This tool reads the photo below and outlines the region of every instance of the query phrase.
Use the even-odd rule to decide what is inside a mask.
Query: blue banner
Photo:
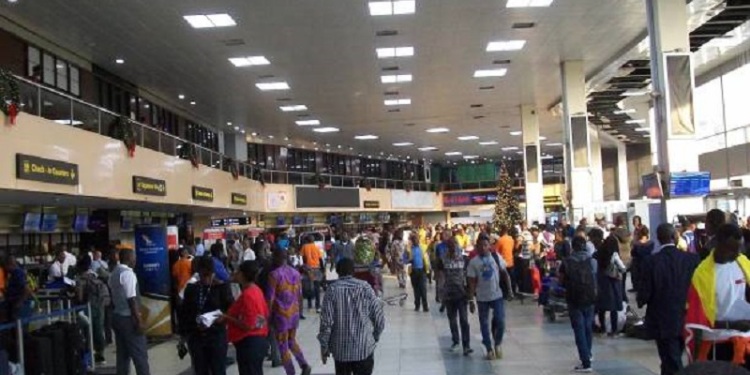
[[[136,258],[136,266],[135,270],[142,294],[168,297],[170,292],[170,276],[167,243],[167,232],[166,227],[157,225],[137,225],[134,230]]]

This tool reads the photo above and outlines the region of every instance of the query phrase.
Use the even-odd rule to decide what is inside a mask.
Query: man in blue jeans
[[[585,238],[576,236],[572,241],[573,253],[563,261],[559,271],[561,280],[566,290],[566,300],[577,347],[579,354],[580,364],[574,367],[574,372],[587,373],[591,372],[594,307],[596,296],[596,274],[597,266],[596,262],[587,252]]]
[[[472,314],[476,308],[473,299],[476,295],[479,311],[479,321],[484,345],[487,350],[487,360],[502,359],[501,345],[505,329],[505,319],[503,293],[500,285],[501,277],[505,279],[506,285],[510,285],[510,281],[503,258],[491,254],[488,236],[483,235],[478,239],[475,249],[478,255],[472,259],[467,266],[467,276],[469,288],[468,296],[471,300],[469,306]],[[490,309],[492,312],[492,324],[488,321]],[[490,335],[490,327],[492,327],[492,335]]]

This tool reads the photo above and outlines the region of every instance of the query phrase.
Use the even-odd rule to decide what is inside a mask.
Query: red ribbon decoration
[[[11,126],[16,124],[16,118],[18,114],[18,107],[16,103],[12,102],[8,105],[8,114]]]

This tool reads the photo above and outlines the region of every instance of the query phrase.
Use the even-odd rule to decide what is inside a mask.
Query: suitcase
[[[67,375],[67,368],[66,347],[69,343],[66,338],[65,331],[57,327],[48,326],[30,334],[33,336],[50,338],[52,345],[52,356],[54,368],[54,375]]]
[[[87,337],[79,325],[65,322],[58,322],[49,326],[64,333],[65,340],[66,344],[63,353],[66,359],[66,366],[62,367],[67,371],[60,374],[75,375],[82,375],[86,373],[86,368],[84,360],[84,354],[87,350]]]
[[[24,336],[25,359],[25,375],[55,375],[54,368],[52,341],[50,338],[41,336],[28,335]]]

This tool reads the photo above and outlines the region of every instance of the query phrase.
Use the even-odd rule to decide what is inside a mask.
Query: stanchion
[[[96,354],[94,350],[94,338],[93,329],[94,321],[92,313],[91,303],[89,302],[87,305],[87,310],[89,321],[88,331],[89,339],[89,346],[91,358],[89,369],[93,372],[95,370]]]
[[[22,320],[18,319],[16,322],[17,339],[18,345],[18,358],[20,367],[25,371],[26,368],[25,365],[24,338],[23,335],[23,325]]]

